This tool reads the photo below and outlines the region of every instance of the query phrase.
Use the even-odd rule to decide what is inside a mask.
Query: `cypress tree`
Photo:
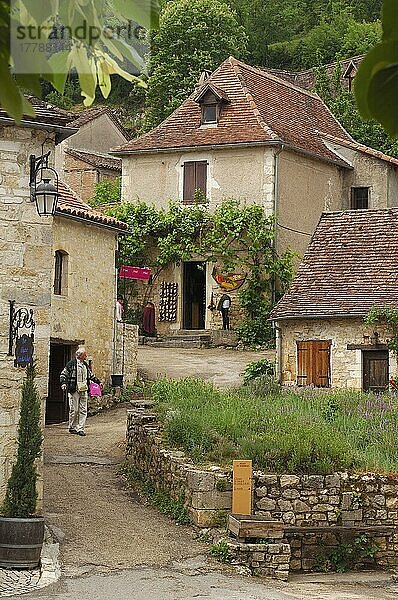
[[[35,382],[35,369],[34,365],[27,366],[26,377],[23,383],[18,430],[18,441],[17,458],[12,470],[7,486],[6,494],[2,509],[2,513],[6,516],[17,518],[27,518],[35,514],[37,499],[37,492],[36,485],[38,474],[35,460],[40,456],[43,438],[40,424],[41,416],[41,406],[40,397]]]

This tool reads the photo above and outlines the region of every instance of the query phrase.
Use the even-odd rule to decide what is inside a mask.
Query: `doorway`
[[[67,363],[72,357],[78,345],[75,344],[55,343],[51,342],[50,347],[49,376],[48,395],[46,405],[46,410],[45,423],[50,424],[63,422],[67,420],[68,412],[67,394],[61,390],[59,377],[61,372]]]
[[[389,354],[388,350],[380,350],[376,351],[362,351],[363,361],[363,390],[378,393],[385,391],[389,381]]]
[[[183,329],[192,330],[200,330],[205,328],[206,285],[206,262],[191,261],[183,263]]]

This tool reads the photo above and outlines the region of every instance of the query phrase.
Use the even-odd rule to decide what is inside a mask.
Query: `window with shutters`
[[[369,187],[351,187],[351,209],[365,209],[369,208]]]
[[[312,385],[318,387],[330,387],[330,353],[331,341],[317,341],[303,341],[297,342],[297,385],[303,386]]]
[[[67,295],[67,285],[68,263],[68,254],[60,249],[55,252],[55,261],[54,284],[54,295]]]
[[[205,202],[207,190],[207,161],[189,161],[184,163],[183,168],[183,204],[192,204],[200,201]]]

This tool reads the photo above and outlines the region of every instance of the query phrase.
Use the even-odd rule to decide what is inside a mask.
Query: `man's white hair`
[[[76,351],[76,357],[80,357],[82,354],[86,353],[86,350],[84,346],[80,346]]]

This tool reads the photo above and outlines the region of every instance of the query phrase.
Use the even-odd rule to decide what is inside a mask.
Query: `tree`
[[[243,27],[238,24],[234,13],[226,4],[219,0],[173,0],[166,4],[160,16],[159,29],[151,33],[151,51],[149,59],[149,76],[146,103],[147,111],[144,128],[148,130],[157,125],[185,100],[194,89],[201,73],[205,70],[212,71],[230,55],[243,58],[246,49],[247,39]]]
[[[16,121],[20,121],[22,114],[34,115],[34,109],[22,94],[20,88],[28,90],[39,97],[41,93],[40,79],[44,79],[51,82],[56,90],[63,93],[68,72],[74,68],[77,72],[82,95],[86,106],[93,102],[97,85],[106,98],[111,90],[111,74],[117,74],[131,81],[138,81],[137,77],[129,73],[126,63],[142,69],[143,61],[133,46],[127,43],[111,24],[125,24],[131,20],[149,28],[157,27],[158,20],[157,0],[48,0],[41,2],[34,0],[23,0],[13,3],[13,10],[11,15],[9,0],[0,0],[0,104]],[[50,58],[42,48],[51,47]]]
[[[37,473],[36,459],[40,456],[43,436],[40,425],[41,405],[39,394],[35,382],[35,366],[27,366],[26,378],[22,386],[22,396],[20,410],[20,418],[18,428],[18,440],[17,459],[13,467],[7,486],[5,498],[1,511],[5,516],[17,518],[27,518],[35,514],[37,499],[37,491],[36,487]]]
[[[383,35],[382,42],[371,50],[362,62],[355,79],[355,94],[361,115],[366,119],[375,118],[392,136],[398,136],[398,112],[396,107],[398,95],[398,10],[396,0],[384,0],[382,21]]]

